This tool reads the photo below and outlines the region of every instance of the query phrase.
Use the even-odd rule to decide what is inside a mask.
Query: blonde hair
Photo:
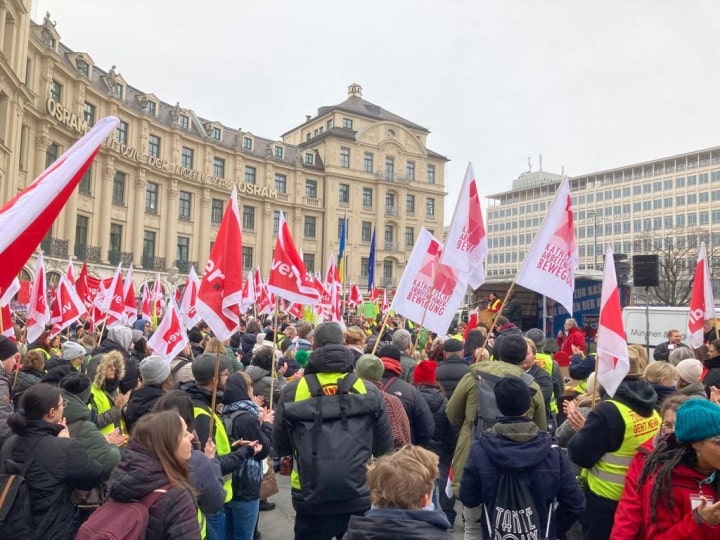
[[[204,351],[205,354],[215,354],[219,353],[222,354],[226,354],[226,350],[223,344],[218,339],[213,337],[208,340],[205,346]]]
[[[635,344],[628,345],[628,354],[630,366],[630,369],[625,378],[638,378],[642,377],[649,362],[647,351],[644,346]]]
[[[431,494],[438,474],[438,455],[418,446],[406,445],[393,454],[385,455],[368,465],[367,481],[372,505],[382,508],[420,509],[423,496]]]
[[[534,357],[537,353],[537,348],[534,342],[534,341],[529,338],[526,337],[524,338],[528,346],[528,349],[532,350],[533,355]]]
[[[677,369],[670,363],[662,361],[655,361],[647,366],[644,373],[645,380],[652,383],[659,383],[668,378],[677,379]]]
[[[362,346],[365,342],[367,336],[359,327],[351,326],[345,330],[344,334],[345,344],[348,345],[353,345]]]
[[[474,361],[477,362],[490,361],[490,354],[487,348],[479,347],[473,352]]]

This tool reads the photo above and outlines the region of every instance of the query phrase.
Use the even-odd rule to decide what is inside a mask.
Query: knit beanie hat
[[[62,359],[69,361],[75,359],[79,357],[87,355],[86,349],[81,345],[72,341],[68,341],[63,344],[62,349]]]
[[[0,361],[5,360],[9,358],[15,354],[19,352],[15,341],[5,336],[0,336]]]
[[[688,383],[695,383],[700,381],[703,369],[702,363],[696,359],[686,359],[679,362],[676,367],[679,377],[684,381]]]
[[[446,340],[443,344],[443,352],[459,352],[463,350],[463,341],[453,338],[451,338]]]
[[[384,371],[384,367],[381,361],[377,356],[370,354],[364,354],[359,357],[356,364],[356,373],[359,377],[375,381],[381,381]]]
[[[496,340],[494,352],[496,357],[500,360],[516,365],[520,364],[524,361],[527,354],[528,347],[525,339],[520,335],[506,335]]]
[[[522,416],[526,414],[530,408],[531,402],[531,394],[530,389],[526,383],[517,377],[511,376],[507,376],[499,380],[496,384],[494,390],[495,397],[498,410],[505,416]]]
[[[215,377],[215,370],[216,354],[201,354],[194,358],[194,359],[191,363],[192,373],[196,382],[201,385],[209,383]],[[221,354],[219,357],[220,363],[218,373],[221,373],[232,368],[232,363],[229,357]]]
[[[309,359],[310,351],[301,349],[296,351],[294,359],[303,369],[307,364]]]
[[[434,385],[436,382],[436,371],[437,365],[435,361],[427,360],[419,363],[413,371],[413,382],[419,385],[425,384],[428,385]]]
[[[690,399],[682,404],[677,410],[675,428],[675,437],[679,443],[690,443],[720,436],[720,407],[706,399]]]
[[[385,357],[394,359],[400,362],[401,356],[401,352],[396,346],[392,345],[383,345],[379,350],[377,356],[381,358]]]
[[[78,372],[73,372],[64,376],[59,382],[60,388],[66,393],[77,395],[83,403],[88,403],[91,391],[91,382],[90,378],[83,374]]]
[[[142,380],[145,385],[160,385],[169,377],[171,372],[170,363],[166,361],[163,357],[156,355],[146,357],[141,363],[139,367]]]

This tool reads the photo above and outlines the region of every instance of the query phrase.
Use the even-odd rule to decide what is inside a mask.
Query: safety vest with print
[[[625,432],[623,441],[620,447],[616,451],[606,453],[588,472],[587,478],[590,491],[601,497],[615,501],[619,501],[622,495],[626,474],[630,464],[638,449],[641,446],[658,432],[661,426],[661,418],[656,410],[650,417],[643,417],[624,404],[614,400],[606,401],[613,404],[621,414],[625,425]]]
[[[317,379],[325,394],[330,395],[334,394],[337,390],[339,381],[343,379],[346,374],[334,373],[316,373]],[[298,380],[294,401],[296,402],[306,400],[312,397],[311,391],[305,378]],[[293,459],[293,469],[291,473],[291,486],[297,490],[301,490],[301,485],[300,478],[297,467],[297,459]],[[358,378],[352,386],[353,391],[359,394],[366,394],[367,390],[362,379]]]
[[[101,414],[110,410],[114,405],[109,395],[102,388],[98,388],[93,384],[91,387],[91,391],[97,414]],[[119,425],[111,423],[99,429],[104,436],[114,431],[118,426],[125,434],[127,431],[123,420],[121,420]]]
[[[552,358],[549,354],[543,353],[537,353],[535,357],[536,361],[542,362],[542,367],[550,376],[552,379],[553,371],[553,362]],[[550,399],[550,403],[548,404],[550,412],[556,414],[558,413],[557,398],[555,394],[554,389],[555,386],[553,382],[553,392]]]
[[[230,453],[232,449],[228,436],[221,418],[214,414],[214,423],[212,418],[211,423],[215,427],[213,440],[216,446],[216,452],[217,456],[226,455]],[[232,474],[224,476],[224,488],[226,492],[225,503],[232,501]],[[195,405],[193,408],[194,419],[200,416],[206,416],[210,418],[209,410]]]

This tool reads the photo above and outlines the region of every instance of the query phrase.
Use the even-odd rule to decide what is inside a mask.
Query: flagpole
[[[386,328],[388,320],[390,316],[390,310],[388,309],[386,313],[382,324],[379,330],[378,335],[373,347],[371,354],[375,355],[385,328]]]
[[[490,328],[485,338],[482,346],[481,351],[486,349],[489,339],[491,333],[492,333],[497,318],[501,313],[501,309],[493,314],[490,320]],[[512,292],[514,288],[515,284],[515,280],[513,280],[505,296],[501,305],[505,305],[505,303]]]
[[[220,352],[220,349],[216,353],[216,357],[214,369],[214,378],[215,382],[212,393],[211,399],[210,424],[210,428],[208,438],[212,438],[214,432],[214,428],[216,413],[215,414],[217,397],[217,392],[219,381]]]
[[[271,374],[270,397],[270,403],[266,405],[268,408],[273,409],[274,387],[274,383],[276,375],[276,362],[277,340],[277,315],[279,308],[279,297],[280,296],[276,295],[276,302],[274,314],[273,329],[273,356],[271,364]]]

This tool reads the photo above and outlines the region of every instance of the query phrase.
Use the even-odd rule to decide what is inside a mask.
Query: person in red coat
[[[641,538],[657,540],[712,539],[720,538],[720,474],[720,406],[703,399],[690,399],[679,407],[676,417],[675,433],[659,442],[647,459],[638,482],[638,490],[645,528]]]
[[[567,354],[569,359],[574,353],[573,346],[579,347],[582,351],[586,350],[585,334],[578,326],[576,320],[568,317],[564,324],[564,331],[559,331],[557,341],[559,349]]]

